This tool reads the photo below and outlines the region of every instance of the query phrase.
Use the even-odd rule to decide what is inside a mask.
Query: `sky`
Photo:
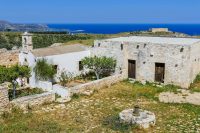
[[[196,23],[200,24],[200,0],[0,0],[0,20],[5,20],[16,23],[44,23],[49,24],[54,23],[58,24],[75,23],[138,23],[173,23]]]

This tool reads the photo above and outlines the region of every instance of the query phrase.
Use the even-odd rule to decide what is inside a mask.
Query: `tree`
[[[25,66],[13,65],[15,66],[7,67],[9,68],[2,66],[0,66],[0,83],[7,82],[12,82],[12,80],[16,80],[17,78],[21,76],[22,77],[29,78],[30,76],[30,68]]]
[[[21,76],[22,77],[29,78],[30,76],[30,68],[26,66],[22,66],[17,65],[10,67],[8,70],[10,81],[14,80]]]
[[[0,83],[7,82],[12,82],[13,88],[13,99],[15,99],[15,95],[17,82],[16,79],[21,76],[22,77],[24,77],[29,78],[30,76],[30,68],[25,66],[14,65],[14,66],[9,67],[7,68],[3,66],[0,66]]]
[[[56,71],[53,66],[53,65],[47,63],[47,60],[43,58],[44,59],[41,59],[37,60],[36,66],[34,68],[35,75],[37,80],[53,80],[54,77],[56,73]]]
[[[99,77],[106,73],[112,74],[110,73],[114,72],[116,64],[116,60],[115,60],[111,57],[104,57],[106,56],[100,57],[95,56],[93,57],[86,57],[81,61],[83,66],[85,69],[89,69],[95,73],[97,79],[101,78]]]

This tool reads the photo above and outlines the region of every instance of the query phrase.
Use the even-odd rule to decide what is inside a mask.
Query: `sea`
[[[69,31],[73,33],[85,33],[104,34],[114,34],[124,32],[144,31],[148,30],[151,28],[168,28],[170,31],[184,33],[190,35],[200,35],[200,24],[48,24],[49,28],[60,31],[65,31],[65,30]]]

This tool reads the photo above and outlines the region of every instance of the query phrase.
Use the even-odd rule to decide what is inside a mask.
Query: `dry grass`
[[[153,132],[198,132],[200,123],[200,107],[187,104],[178,105],[176,104],[165,104],[157,102],[157,97],[159,93],[168,89],[174,90],[169,86],[165,88],[159,88],[148,85],[144,86],[140,84],[132,84],[127,82],[123,82],[115,85],[110,88],[106,88],[95,92],[95,94],[89,97],[83,96],[77,96],[69,103],[65,104],[64,108],[56,107],[59,105],[57,104],[46,105],[38,109],[33,110],[29,113],[24,115],[18,111],[13,112],[15,113],[4,115],[4,117],[0,123],[0,132],[67,132],[109,132]],[[123,110],[129,108],[133,108],[134,104],[136,100],[136,95],[139,95],[140,106],[144,109],[146,109],[155,113],[157,122],[155,127],[153,127],[147,131],[140,130],[136,127],[128,125],[120,124],[118,120],[118,113]]]
[[[70,41],[66,43],[64,43],[64,45],[68,45],[77,44],[81,44],[89,46],[92,46],[94,42],[94,39],[89,39],[87,40],[76,40]]]

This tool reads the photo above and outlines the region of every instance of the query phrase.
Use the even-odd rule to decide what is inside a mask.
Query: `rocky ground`
[[[200,92],[191,92],[188,90],[186,90],[180,89],[179,92],[164,92],[159,95],[159,101],[166,103],[187,103],[196,105],[200,105]]]
[[[160,88],[149,85],[144,86],[138,83],[132,84],[127,82],[123,82],[115,85],[110,88],[106,88],[95,92],[93,96],[84,96],[74,95],[72,101],[68,103],[64,104],[52,103],[54,104],[46,105],[36,109],[30,109],[30,113],[24,114],[20,113],[20,111],[14,110],[12,114],[4,115],[0,123],[0,132],[68,132],[75,132],[73,133],[82,132],[126,132],[172,132],[170,133],[179,132],[187,132],[196,133],[200,132],[200,106],[196,106],[188,104],[166,104],[158,102],[158,96],[160,92],[168,90],[172,90],[173,86],[171,86]],[[156,116],[156,125],[148,130],[141,130],[136,127],[120,123],[118,117],[118,113],[125,109],[132,108],[135,104],[136,98],[139,99],[139,103],[142,108],[149,111],[154,112]]]

